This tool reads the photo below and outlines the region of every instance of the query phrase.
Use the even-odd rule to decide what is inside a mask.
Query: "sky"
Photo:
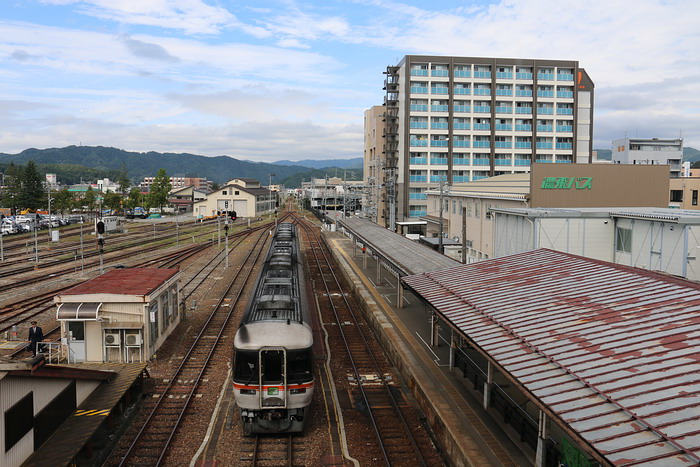
[[[594,148],[610,149],[613,139],[628,137],[684,138],[684,145],[700,149],[700,0],[502,0],[498,1],[270,0],[259,2],[219,0],[2,0],[0,7],[0,153],[16,153],[28,148],[47,148],[74,145],[107,146],[133,151],[184,152],[208,156],[227,155],[238,159],[265,162],[280,160],[325,159],[363,157],[363,111],[383,102],[383,71],[408,54],[416,54],[578,60],[595,84]]]

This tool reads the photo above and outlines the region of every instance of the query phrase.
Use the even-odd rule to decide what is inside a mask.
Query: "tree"
[[[117,182],[119,186],[119,192],[123,195],[127,194],[131,185],[131,181],[128,177],[126,168],[122,164],[122,170],[120,170],[119,178],[118,178]]]
[[[68,191],[67,187],[53,194],[53,205],[55,210],[63,214],[72,207],[74,198],[72,193]]]
[[[213,182],[211,186],[211,188],[213,192],[218,190],[220,187],[219,183]]]
[[[95,192],[89,185],[82,200],[82,205],[87,208],[88,211],[94,211],[97,201],[97,196]]]
[[[125,205],[128,209],[132,209],[143,204],[142,196],[138,187],[133,187],[130,191],[128,197],[125,201]]]
[[[20,206],[20,194],[22,189],[23,167],[11,163],[4,172],[4,182],[5,188],[2,193],[1,202],[3,207],[11,208],[13,214],[17,214]]]
[[[44,187],[42,177],[37,170],[36,166],[31,159],[23,169],[21,183],[21,190],[19,198],[19,202],[20,206],[26,209],[36,210],[44,205]]]
[[[171,183],[165,169],[161,168],[156,175],[153,182],[150,187],[150,191],[148,197],[148,202],[150,207],[158,207],[161,212],[164,205],[168,204],[168,198],[171,188]]]
[[[104,195],[104,200],[103,202],[104,206],[114,211],[119,211],[122,206],[122,197],[119,193],[109,192]]]

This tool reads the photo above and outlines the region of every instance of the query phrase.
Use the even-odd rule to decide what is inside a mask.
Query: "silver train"
[[[253,295],[234,339],[233,388],[245,434],[260,433],[290,433],[303,431],[305,415],[312,399],[314,387],[313,363],[313,336],[309,320],[310,314],[306,299],[303,265],[300,260],[300,251],[296,228],[292,223],[282,223],[276,229],[273,240]]]

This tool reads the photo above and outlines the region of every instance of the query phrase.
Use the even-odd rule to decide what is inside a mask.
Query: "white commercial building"
[[[683,139],[663,139],[653,138],[649,139],[639,138],[624,138],[613,141],[612,159],[613,163],[620,164],[665,165],[670,165],[670,178],[677,178],[681,176],[683,159]]]
[[[557,209],[537,208],[492,208],[494,219],[494,257],[501,257],[536,249],[545,248],[629,266],[658,271],[695,280],[700,280],[700,263],[697,258],[700,251],[700,211],[663,208],[561,208]]]

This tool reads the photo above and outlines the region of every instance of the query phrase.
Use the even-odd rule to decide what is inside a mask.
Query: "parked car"
[[[17,224],[12,220],[10,220],[6,218],[7,219],[3,219],[3,221],[0,227],[0,234],[5,235],[18,233],[19,231]]]

